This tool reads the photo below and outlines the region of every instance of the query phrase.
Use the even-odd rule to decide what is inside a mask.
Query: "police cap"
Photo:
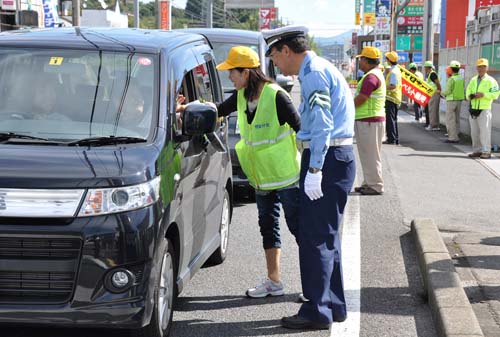
[[[287,26],[279,28],[270,30],[263,30],[262,34],[265,40],[268,45],[268,49],[265,56],[269,56],[272,48],[276,43],[293,39],[299,37],[306,37],[308,30],[308,28],[304,26]]]

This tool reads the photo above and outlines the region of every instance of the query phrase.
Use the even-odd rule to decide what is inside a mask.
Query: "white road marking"
[[[345,211],[342,232],[342,258],[344,282],[344,289],[346,298],[348,315],[346,321],[339,323],[333,323],[330,332],[330,337],[335,337],[339,336],[346,337],[359,337],[360,333],[361,275],[360,225],[360,203],[359,196],[353,195],[349,196]]]

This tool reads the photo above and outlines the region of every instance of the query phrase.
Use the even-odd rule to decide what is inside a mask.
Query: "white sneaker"
[[[427,131],[431,131],[432,129],[433,128],[429,125],[430,126],[425,127],[426,132]]]
[[[280,296],[284,295],[284,288],[282,282],[277,283],[269,279],[264,279],[260,284],[253,288],[248,289],[246,292],[246,296],[253,298],[263,298],[269,296]]]

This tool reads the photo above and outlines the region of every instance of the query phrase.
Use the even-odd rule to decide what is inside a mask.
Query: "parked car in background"
[[[264,55],[267,50],[267,45],[261,33],[260,32],[234,29],[208,28],[187,28],[180,31],[192,32],[201,34],[208,38],[213,48],[216,60],[219,63],[226,59],[229,51],[232,47],[240,45],[246,46],[255,50],[259,56],[261,61],[261,69],[266,75],[276,80],[276,82],[288,92],[292,90],[294,82],[293,77],[284,75],[279,73],[279,69],[275,67],[271,60]],[[237,112],[235,111],[229,117],[229,141],[232,165],[233,169],[233,184],[238,187],[253,198],[253,190],[249,184],[246,176],[242,170],[235,152],[235,145],[240,140],[239,129],[237,122]],[[228,98],[235,89],[228,76],[229,71],[219,71],[225,96]]]
[[[166,337],[170,331],[175,298],[202,265],[222,263],[226,257],[232,208],[232,174],[227,144],[227,122],[218,120],[216,109],[204,104],[192,104],[185,110],[181,121],[175,111],[177,98],[182,94],[188,103],[198,100],[222,102],[223,93],[212,50],[206,39],[198,34],[131,29],[75,28],[0,33],[0,232],[0,323],[130,329],[133,335],[145,337]]]

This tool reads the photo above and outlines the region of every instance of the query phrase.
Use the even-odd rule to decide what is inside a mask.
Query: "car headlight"
[[[159,199],[160,176],[148,182],[131,186],[115,188],[93,189],[88,190],[84,201],[79,213],[78,217],[93,216],[123,212],[145,207],[154,203]]]

